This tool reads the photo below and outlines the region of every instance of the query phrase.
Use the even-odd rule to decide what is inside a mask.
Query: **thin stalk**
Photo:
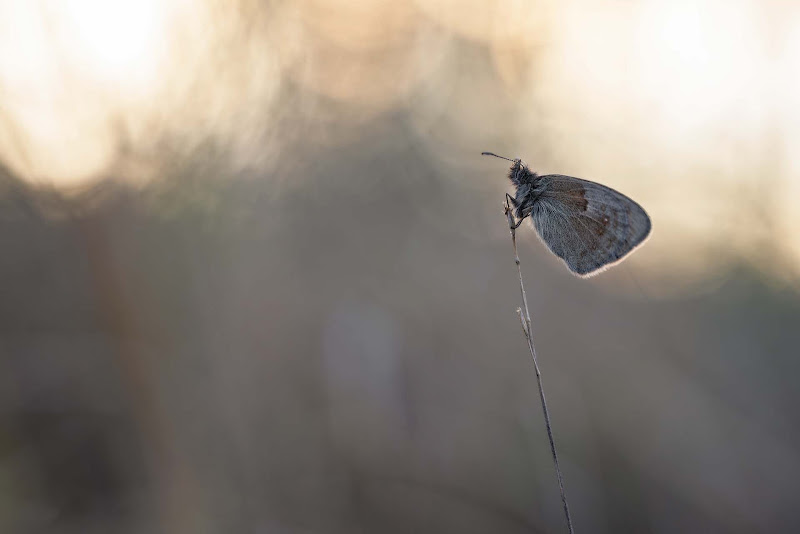
[[[569,533],[574,534],[568,503],[564,487],[563,477],[560,469],[556,447],[553,436],[550,418],[545,397],[540,370],[538,365],[536,352],[531,329],[531,320],[521,272],[520,260],[518,255],[516,241],[516,227],[512,209],[506,202],[505,211],[509,225],[514,254],[515,263],[517,267],[523,307],[516,309],[522,325],[523,332],[527,341],[534,365],[542,407],[551,451],[558,481],[562,503]]]

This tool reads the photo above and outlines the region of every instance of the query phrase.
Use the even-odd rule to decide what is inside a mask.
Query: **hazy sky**
[[[209,138],[221,143],[241,168],[267,170],[281,160],[286,138],[300,135],[308,147],[351,142],[347,132],[388,113],[405,112],[419,141],[446,159],[471,158],[483,149],[510,150],[544,172],[560,172],[597,180],[624,191],[645,206],[654,218],[654,238],[636,263],[656,270],[668,262],[680,278],[734,258],[745,258],[781,281],[795,283],[800,272],[800,214],[793,204],[800,195],[800,6],[791,2],[654,0],[621,3],[612,1],[424,0],[393,2],[306,0],[289,2],[154,0],[0,0],[0,157],[15,173],[36,184],[53,184],[67,192],[113,175],[140,185],[159,175],[164,166],[164,144],[170,145],[169,159],[188,155]],[[291,112],[291,129],[283,122]]]

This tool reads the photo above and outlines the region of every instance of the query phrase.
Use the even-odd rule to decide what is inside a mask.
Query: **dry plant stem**
[[[557,476],[565,517],[570,534],[574,533],[570,515],[568,503],[564,487],[563,479],[558,460],[557,452],[553,436],[548,408],[546,402],[531,329],[531,321],[521,272],[521,268],[516,243],[516,228],[512,208],[506,203],[505,210],[509,225],[514,253],[514,257],[518,272],[523,308],[517,310],[533,361],[535,369],[540,397],[551,451]]]

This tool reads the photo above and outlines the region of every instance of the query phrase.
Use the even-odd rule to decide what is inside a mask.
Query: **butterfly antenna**
[[[482,155],[486,155],[493,156],[498,158],[507,160],[508,161],[515,162],[517,161],[506,157],[500,156],[491,152],[482,152],[481,156]]]

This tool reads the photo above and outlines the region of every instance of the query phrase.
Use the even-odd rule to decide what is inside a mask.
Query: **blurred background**
[[[530,359],[516,314],[519,292],[502,199],[509,187],[506,162],[479,156],[484,149],[524,160],[536,170],[596,180],[628,194],[650,211],[654,229],[649,242],[621,265],[588,281],[574,278],[525,225],[519,244],[540,361],[576,532],[800,532],[800,387],[800,209],[800,4],[786,0],[470,0],[367,1],[363,0],[0,0],[0,531],[11,533],[523,533],[566,532]]]

